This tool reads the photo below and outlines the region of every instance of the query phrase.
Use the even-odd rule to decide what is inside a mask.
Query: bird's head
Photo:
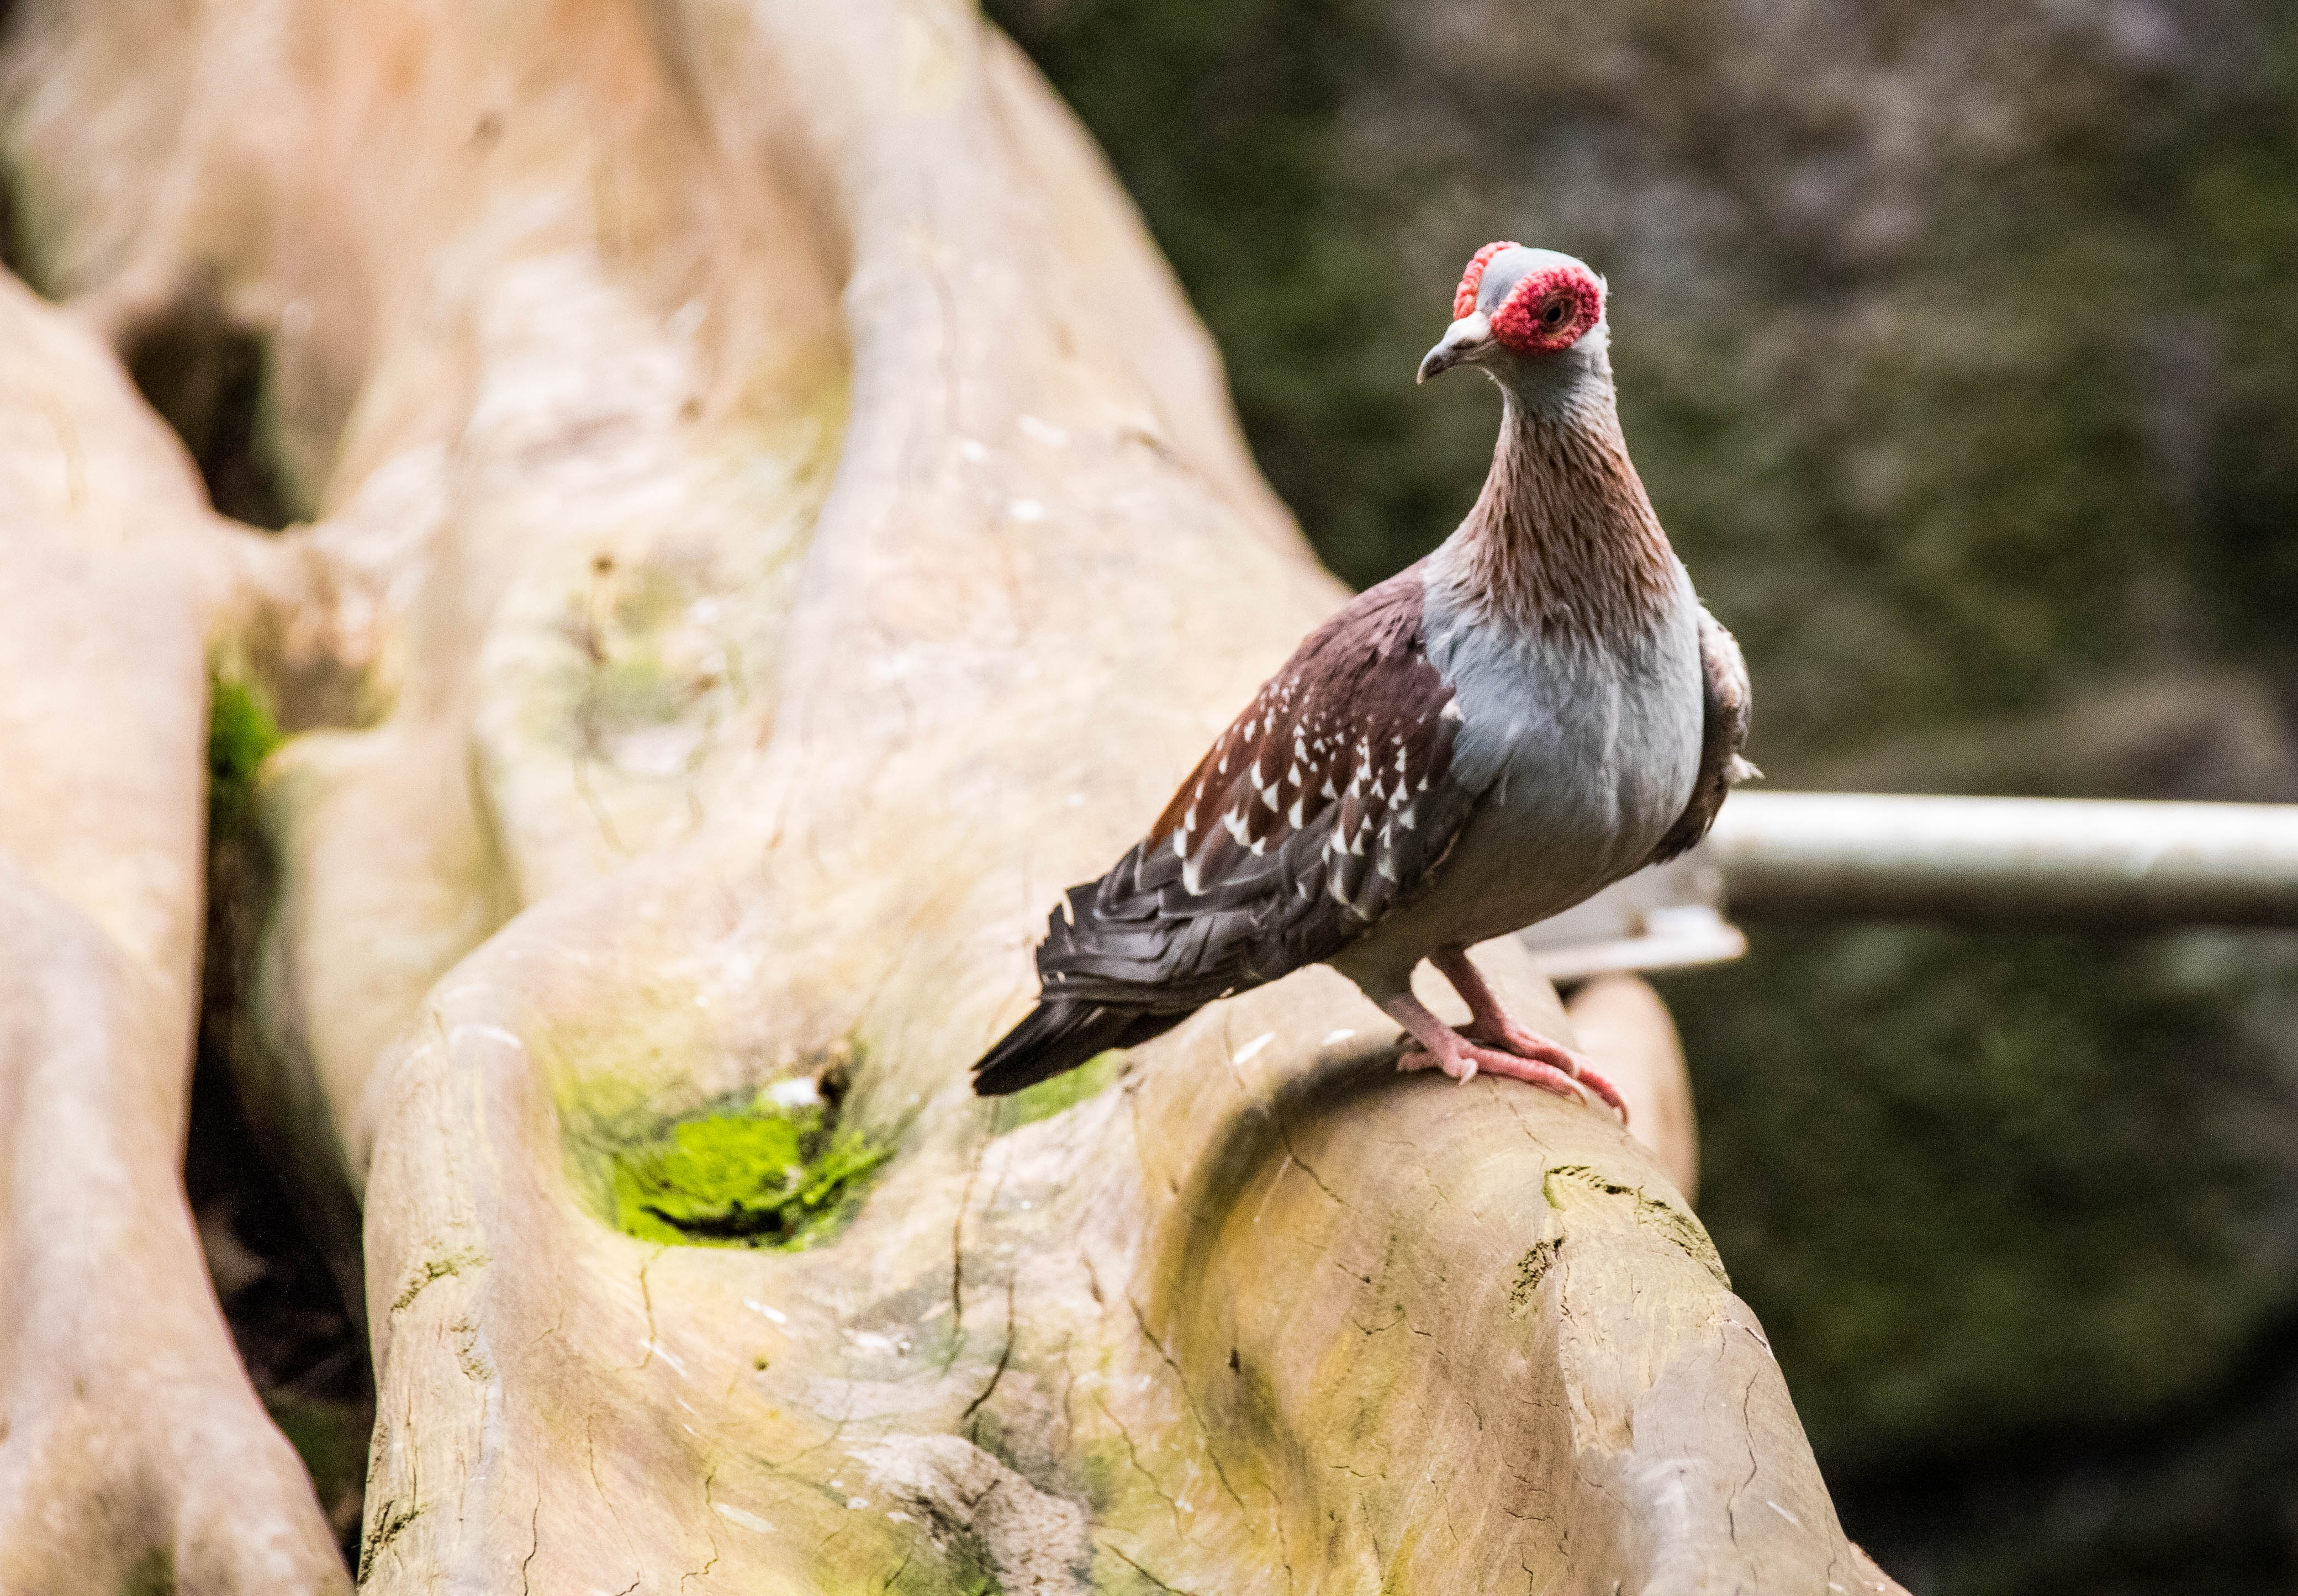
[[[1555,252],[1501,241],[1485,245],[1470,260],[1455,294],[1452,325],[1420,364],[1417,380],[1422,382],[1457,365],[1477,364],[1509,387],[1545,367],[1600,363],[1606,343],[1605,282],[1580,260]]]

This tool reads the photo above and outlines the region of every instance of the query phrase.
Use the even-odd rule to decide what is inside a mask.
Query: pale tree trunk
[[[179,1178],[201,939],[205,639],[246,624],[254,603],[293,604],[296,554],[216,521],[178,443],[143,406],[110,355],[8,278],[0,278],[0,1592],[164,1589],[171,1574],[188,1590],[324,1590],[345,1584],[302,1468],[250,1389],[206,1276]]]
[[[70,312],[11,297],[5,446],[47,494],[8,536],[0,627],[11,681],[9,831],[6,1187],[0,1586],[108,1589],[165,1542],[187,1590],[327,1589],[326,1530],[234,1370],[172,1181],[196,941],[201,641],[308,726],[271,760],[263,792],[277,875],[256,984],[261,1041],[242,1075],[320,1228],[359,1192],[379,1395],[361,1572],[375,1590],[1345,1592],[1893,1590],[1843,1537],[1762,1336],[1684,1201],[1689,1135],[1669,1059],[1629,1072],[1646,1124],[1673,1126],[1675,1172],[1599,1114],[1512,1084],[1396,1077],[1393,1027],[1325,971],[1210,1009],[1066,1110],[1025,1122],[970,1096],[965,1066],[1029,996],[1029,941],[1058,889],[1105,865],[1292,642],[1339,600],[1240,448],[1213,353],[1104,166],[1026,62],[955,4],[19,4],[7,58],[5,133],[28,268]],[[891,1151],[848,1228],[805,1252],[660,1245],[610,1225],[612,1157],[634,1126],[777,1082],[827,1075],[847,1129]],[[266,340],[269,450],[318,518],[272,541],[221,525],[103,351],[203,318]],[[1518,1003],[1564,1023],[1519,955],[1482,955]],[[70,1327],[133,1289],[145,1329]],[[132,1395],[172,1380],[213,1412]],[[205,1435],[258,1461],[211,1465]]]

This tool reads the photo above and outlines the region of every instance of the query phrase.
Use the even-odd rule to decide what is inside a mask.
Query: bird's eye
[[[1560,301],[1551,301],[1542,313],[1541,320],[1543,326],[1552,327],[1558,325],[1565,318],[1566,306]]]

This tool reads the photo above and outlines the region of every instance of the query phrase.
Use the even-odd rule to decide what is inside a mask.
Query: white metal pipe
[[[2191,923],[2298,926],[2298,806],[1816,793],[1742,790],[1726,801],[1709,840],[1733,912],[1833,918],[1932,918],[2005,924],[2057,924],[2119,927]]]

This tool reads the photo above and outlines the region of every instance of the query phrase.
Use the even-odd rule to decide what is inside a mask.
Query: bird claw
[[[1409,1072],[1437,1067],[1456,1080],[1464,1084],[1477,1074],[1477,1062],[1464,1050],[1457,1063],[1448,1063],[1425,1047],[1413,1046],[1400,1054],[1396,1066],[1400,1072]]]
[[[1397,1071],[1401,1075],[1411,1075],[1412,1071],[1442,1071],[1447,1075],[1452,1075],[1452,1071],[1445,1067],[1445,1061],[1432,1054],[1427,1047],[1408,1047],[1397,1056]]]
[[[1563,1070],[1543,1060],[1525,1058],[1513,1053],[1471,1044],[1462,1049],[1472,1075],[1479,1066],[1487,1074],[1516,1079],[1574,1101],[1584,1101],[1583,1082]]]
[[[1583,1101],[1583,1083],[1558,1068],[1542,1061],[1525,1059],[1508,1052],[1464,1042],[1450,1059],[1422,1046],[1409,1047],[1399,1054],[1396,1066],[1401,1073],[1437,1068],[1463,1086],[1482,1073],[1517,1079],[1559,1096]]]
[[[1496,1027],[1471,1026],[1461,1033],[1472,1041],[1502,1054],[1545,1065],[1567,1076],[1608,1106],[1624,1126],[1629,1120],[1628,1109],[1618,1089],[1582,1054],[1511,1024]]]
[[[1509,1045],[1492,1046],[1490,1028],[1478,1027],[1451,1033],[1457,1045],[1434,1049],[1416,1039],[1398,1054],[1396,1068],[1402,1073],[1435,1068],[1464,1085],[1481,1073],[1514,1079],[1575,1101],[1599,1100],[1609,1107],[1624,1127],[1629,1118],[1626,1105],[1614,1085],[1578,1054],[1511,1025],[1503,1030]]]

